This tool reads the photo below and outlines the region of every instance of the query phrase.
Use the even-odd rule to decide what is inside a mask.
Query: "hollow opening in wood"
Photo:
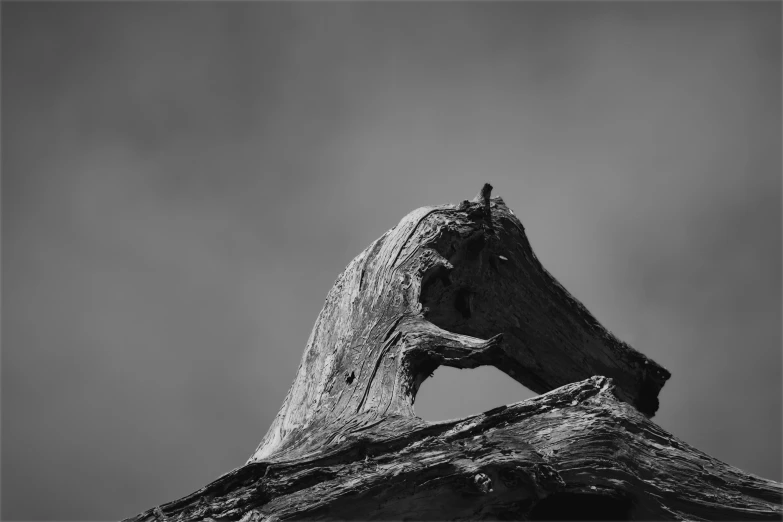
[[[537,395],[504,373],[491,366],[483,366],[473,369],[463,369],[441,366],[418,389],[414,407],[417,416],[431,422],[460,418],[481,413],[497,407],[527,399]]]

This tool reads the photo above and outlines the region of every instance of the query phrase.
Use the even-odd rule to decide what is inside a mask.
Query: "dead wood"
[[[541,266],[532,250],[519,220],[500,198],[491,198],[488,183],[472,201],[417,209],[357,256],[337,279],[314,326],[293,385],[268,432],[247,464],[187,497],[145,512],[131,520],[400,519],[781,519],[782,485],[744,473],[704,454],[662,430],[650,420],[658,408],[658,394],[670,373],[611,334]],[[465,369],[491,364],[542,396],[458,421],[427,423],[414,415],[413,404],[420,384],[441,364]]]

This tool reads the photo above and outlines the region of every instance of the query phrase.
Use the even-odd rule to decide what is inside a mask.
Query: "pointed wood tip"
[[[473,199],[474,202],[478,202],[488,206],[491,196],[491,192],[493,187],[490,183],[485,183],[477,195]]]

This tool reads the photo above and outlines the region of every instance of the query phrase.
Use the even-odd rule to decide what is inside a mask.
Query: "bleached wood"
[[[577,506],[569,515],[577,518],[720,519],[780,519],[781,485],[731,468],[669,435],[649,420],[658,408],[658,394],[670,373],[611,334],[539,264],[520,222],[500,198],[490,198],[492,187],[486,184],[472,201],[415,210],[356,257],[337,279],[315,324],[291,389],[265,437],[246,465],[193,494],[129,520],[246,520],[305,518],[350,519],[563,518],[562,506]],[[491,364],[533,391],[549,394],[460,421],[427,423],[414,415],[413,405],[419,386],[440,364],[464,369]]]

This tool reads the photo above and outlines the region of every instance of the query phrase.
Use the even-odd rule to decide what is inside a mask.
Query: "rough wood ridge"
[[[702,453],[662,430],[650,420],[658,408],[658,394],[670,373],[611,334],[543,268],[533,252],[520,222],[500,197],[492,198],[488,183],[472,201],[417,209],[357,256],[337,279],[313,328],[295,380],[275,420],[247,464],[183,499],[155,508],[129,520],[385,519],[781,519],[783,490],[778,483],[744,473]],[[414,415],[413,404],[420,384],[441,364],[465,369],[491,364],[528,388],[544,395],[457,421],[427,423]]]

